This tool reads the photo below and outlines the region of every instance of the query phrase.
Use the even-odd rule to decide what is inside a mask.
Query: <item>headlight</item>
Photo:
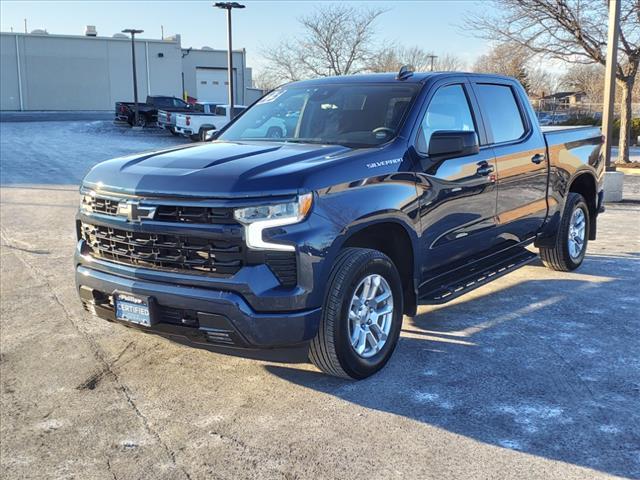
[[[313,193],[308,193],[298,197],[296,201],[270,205],[265,205],[249,207],[235,210],[234,217],[245,226],[246,240],[248,248],[264,250],[295,251],[295,247],[291,245],[273,243],[263,241],[262,234],[264,229],[298,223],[305,219],[311,209],[313,201]]]

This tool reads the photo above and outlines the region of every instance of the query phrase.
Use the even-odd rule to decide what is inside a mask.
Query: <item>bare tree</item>
[[[265,69],[263,68],[254,73],[252,78],[254,87],[263,90],[263,92],[267,92],[272,90],[279,86],[283,82],[275,75],[274,75],[271,69]]]
[[[479,57],[474,64],[473,69],[475,72],[505,75],[517,78],[529,93],[530,88],[527,70],[527,63],[532,55],[526,49],[517,44],[509,43],[498,43],[486,54]]]
[[[596,64],[586,65],[578,64],[570,67],[563,77],[563,84],[575,90],[585,92],[590,102],[595,103],[600,103],[603,101],[604,85],[604,76],[605,72],[602,65]]]
[[[355,74],[365,70],[373,52],[374,22],[385,11],[380,9],[371,9],[355,8],[339,4],[329,4],[319,7],[311,14],[301,17],[299,21],[303,28],[303,33],[299,37],[283,41],[276,46],[266,49],[264,55],[274,76],[284,81],[292,81],[312,77]]]
[[[582,0],[491,0],[495,9],[485,9],[488,13],[470,16],[465,21],[466,28],[474,30],[485,38],[519,44],[535,54],[574,63],[598,63],[605,66],[606,60],[607,23],[608,13],[607,2],[603,0],[586,1]],[[640,0],[621,0],[621,26],[619,50],[619,62],[616,73],[617,82],[621,90],[621,117],[620,150],[619,162],[629,162],[629,141],[631,113],[631,97],[640,62]]]
[[[464,61],[458,57],[449,53],[438,56],[435,61],[435,69],[439,71],[464,71],[467,67]]]
[[[372,72],[396,72],[404,65],[408,66],[415,71],[430,71],[432,64],[434,71],[451,71],[462,70],[464,66],[463,62],[457,57],[453,55],[447,54],[440,56],[416,46],[408,47],[400,45],[392,45],[382,49],[372,56],[367,69]]]
[[[542,97],[556,93],[563,87],[564,82],[562,77],[556,73],[542,68],[538,66],[531,66],[531,61],[527,70],[527,76],[529,84],[529,92]]]

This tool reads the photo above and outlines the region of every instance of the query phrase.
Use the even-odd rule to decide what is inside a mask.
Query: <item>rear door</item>
[[[539,127],[532,124],[533,113],[529,105],[522,100],[527,97],[523,89],[517,82],[506,79],[471,79],[479,103],[487,134],[487,144],[492,148],[495,158],[497,170],[497,188],[498,192],[496,225],[499,234],[504,243],[509,244],[521,242],[533,237],[542,225],[547,214],[547,194],[548,166],[545,143]]]
[[[476,132],[481,144],[485,142],[485,135],[475,99],[466,78],[460,77],[437,85],[427,102],[417,134],[414,148],[422,158],[422,167],[417,174],[417,186],[420,199],[422,262],[422,279],[430,278],[438,274],[438,270],[485,256],[494,243],[496,204],[497,197],[493,172],[495,168],[493,149],[485,147],[476,154],[439,161],[428,159],[427,150],[431,135],[438,130],[472,130]]]

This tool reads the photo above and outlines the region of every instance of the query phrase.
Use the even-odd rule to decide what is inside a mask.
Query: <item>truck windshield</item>
[[[336,144],[354,147],[371,147],[387,142],[396,136],[402,121],[418,90],[417,85],[351,84],[338,84],[309,87],[280,87],[264,97],[229,127],[218,139],[229,141],[255,140],[303,143]]]

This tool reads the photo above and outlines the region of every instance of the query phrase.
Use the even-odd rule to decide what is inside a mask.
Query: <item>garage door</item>
[[[196,68],[197,96],[198,101],[216,102],[228,104],[227,86],[227,69]],[[237,81],[234,77],[234,98],[237,98]]]

